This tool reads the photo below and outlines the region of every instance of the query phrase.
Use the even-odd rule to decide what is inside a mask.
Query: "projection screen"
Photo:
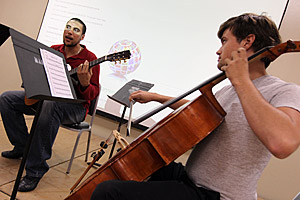
[[[263,13],[273,19],[279,27],[287,1],[281,0],[252,0],[251,2],[238,0],[221,1],[217,0],[204,1],[194,0],[177,1],[171,0],[153,0],[149,1],[143,0],[111,0],[49,0],[37,40],[47,45],[62,44],[62,34],[66,23],[70,18],[77,17],[83,20],[87,26],[86,38],[80,43],[86,45],[88,49],[95,53],[98,58],[114,52],[130,49],[132,56],[126,63],[105,62],[101,63],[100,82],[102,88],[99,102],[97,108],[100,112],[119,117],[123,110],[123,105],[109,99],[106,95],[112,95],[116,92],[126,83],[133,79],[154,84],[150,91],[176,97],[218,73],[216,52],[220,46],[220,42],[216,34],[220,24],[229,18],[247,12],[251,12],[259,14]],[[134,119],[158,106],[158,103],[141,104],[137,103],[133,106],[133,115]],[[148,127],[170,113],[170,109],[164,109],[141,124]],[[213,88],[216,90],[228,83],[227,79]],[[201,94],[197,92],[186,98],[193,99]],[[130,112],[127,108],[126,118]]]

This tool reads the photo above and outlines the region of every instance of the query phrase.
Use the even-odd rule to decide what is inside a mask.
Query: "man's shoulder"
[[[50,47],[56,50],[61,49],[63,45],[64,44],[55,44],[57,45],[53,45]]]
[[[87,47],[83,45],[85,53],[87,56],[93,59],[96,59],[97,58],[95,54],[91,51],[86,48]]]

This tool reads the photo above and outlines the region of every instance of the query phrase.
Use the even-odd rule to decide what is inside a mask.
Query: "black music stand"
[[[35,99],[39,100],[36,113],[33,120],[31,129],[29,137],[25,147],[23,157],[19,169],[13,190],[11,197],[11,200],[15,199],[17,191],[22,175],[28,155],[33,137],[35,132],[36,126],[44,100],[48,100],[65,102],[72,103],[81,103],[85,101],[83,100],[77,99],[75,91],[70,77],[68,73],[66,62],[64,56],[59,52],[29,37],[24,35],[17,31],[2,24],[0,24],[0,46],[11,36],[15,52],[25,91],[26,97],[29,99]],[[46,50],[57,55],[63,59],[63,63],[65,70],[69,87],[72,94],[73,98],[66,98],[58,96],[52,96],[46,73],[44,67],[43,61],[40,53],[40,49]]]
[[[134,80],[129,81],[112,96],[110,96],[108,95],[109,98],[123,105],[124,107],[119,123],[117,131],[120,132],[121,126],[123,123],[124,117],[126,110],[127,107],[130,107],[130,104],[129,97],[131,93],[138,90],[148,91],[155,85],[153,84],[144,82],[133,79]],[[113,145],[110,153],[109,158],[111,158],[112,157],[116,142],[116,139],[114,139]]]

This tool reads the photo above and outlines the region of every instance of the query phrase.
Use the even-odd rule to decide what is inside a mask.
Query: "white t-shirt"
[[[186,167],[187,172],[192,181],[199,187],[205,187],[215,191],[220,192],[222,200],[257,200],[256,190],[258,180],[271,157],[271,153],[268,150],[255,135],[249,126],[242,109],[241,105],[234,88],[231,86],[226,86],[217,92],[215,96],[227,114],[222,124],[196,146],[192,152],[187,162]],[[254,80],[253,83],[267,101],[275,107],[290,107],[300,111],[300,88],[297,84],[287,83],[271,75],[266,75]]]

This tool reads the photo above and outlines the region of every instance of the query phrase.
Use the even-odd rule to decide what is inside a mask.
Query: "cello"
[[[156,171],[162,167],[167,165],[176,159],[202,140],[221,124],[225,117],[226,113],[217,101],[212,92],[212,88],[217,84],[226,78],[225,73],[221,73],[213,77],[176,98],[172,99],[156,109],[134,121],[134,123],[138,123],[144,120],[163,109],[176,102],[195,91],[199,89],[202,95],[175,110],[156,124],[149,128],[130,144],[120,151],[105,163],[76,188],[72,190],[70,195],[65,198],[65,200],[81,200],[90,199],[92,193],[98,184],[107,180],[119,179],[120,180],[127,180],[144,181]],[[273,47],[265,47],[248,58],[249,63],[262,59],[269,64],[282,54],[288,52],[300,52],[300,41],[294,42],[290,40]]]

